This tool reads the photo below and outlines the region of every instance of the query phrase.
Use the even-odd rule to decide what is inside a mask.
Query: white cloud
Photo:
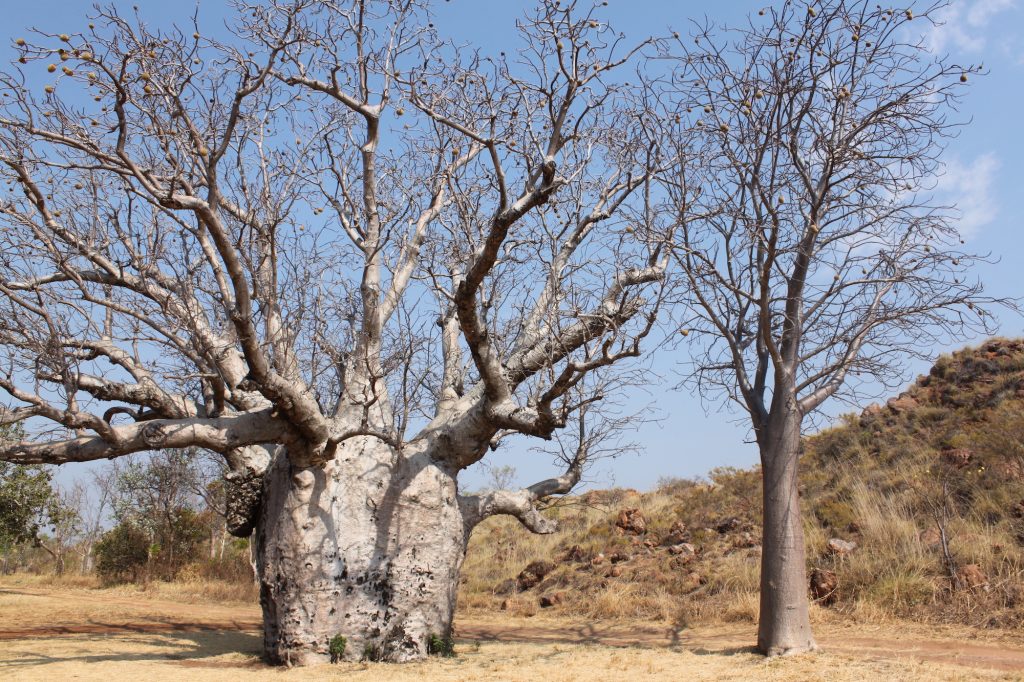
[[[989,26],[998,13],[1015,8],[1016,0],[954,0],[951,4],[935,15],[937,25],[931,28],[926,36],[927,45],[933,53],[944,53],[951,50],[959,52],[978,52],[985,48],[987,43]]]
[[[940,177],[935,189],[941,200],[955,205],[959,212],[958,229],[963,238],[969,238],[975,236],[981,228],[995,219],[998,209],[994,194],[994,184],[1000,163],[996,155],[990,152],[977,157],[967,164],[954,157],[946,163],[945,174]]]

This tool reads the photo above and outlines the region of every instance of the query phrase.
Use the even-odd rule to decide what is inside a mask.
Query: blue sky
[[[1000,262],[977,270],[992,296],[1019,296],[1024,294],[1024,242],[1018,218],[1024,174],[1017,160],[1024,157],[1024,0],[955,0],[942,14],[944,25],[928,31],[927,39],[934,50],[948,53],[959,63],[983,63],[990,74],[973,79],[961,113],[971,120],[946,152],[947,171],[935,190],[944,201],[956,202],[962,212],[961,229],[973,251],[993,254]],[[647,425],[632,437],[641,447],[643,455],[628,455],[601,463],[591,476],[597,486],[615,485],[648,488],[661,476],[695,476],[721,465],[746,466],[756,462],[756,450],[744,441],[749,433],[738,412],[722,411],[718,404],[704,405],[693,394],[671,390],[680,358],[665,354],[654,361],[665,382],[631,398],[632,406],[655,405],[663,420]],[[764,5],[735,1],[710,4],[691,0],[610,0],[604,14],[617,29],[636,39],[672,28],[685,31],[690,19],[707,18],[721,22],[735,22]],[[439,31],[494,52],[515,47],[514,22],[531,3],[524,0],[436,0]],[[79,0],[2,0],[4,20],[0,28],[0,48],[13,58],[12,42],[32,26],[52,32],[69,32],[83,28],[92,3]],[[135,5],[143,17],[154,24],[188,23],[193,9],[198,7],[201,30],[207,34],[220,34],[230,6],[226,0],[203,0],[197,4],[147,0],[112,2],[125,13]],[[496,454],[493,463],[514,465],[519,483],[528,484],[550,472],[546,458],[528,453],[524,448],[514,447]],[[1022,319],[1005,313],[1000,333],[1010,337],[1024,334]],[[482,484],[483,475],[472,471],[467,482],[469,488]],[[58,476],[63,481],[82,473],[82,468],[69,468]],[[908,379],[928,368],[925,363],[910,365]],[[958,345],[949,344],[933,349],[933,357]],[[834,405],[833,414],[850,408]]]

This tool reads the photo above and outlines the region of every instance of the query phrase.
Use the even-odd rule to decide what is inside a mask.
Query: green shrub
[[[343,658],[347,643],[347,638],[340,634],[336,634],[329,642],[329,652],[331,656],[331,663],[339,663]]]
[[[149,558],[150,543],[144,532],[130,523],[121,523],[103,535],[95,547],[96,571],[103,582],[109,584],[139,581],[144,577]]]
[[[813,508],[813,513],[822,527],[830,528],[836,530],[845,530],[857,521],[855,512],[851,504],[845,500],[831,496],[825,498]]]
[[[434,634],[430,634],[427,641],[427,649],[428,655],[450,658],[455,656],[454,645],[454,640],[450,635],[446,636],[442,636]]]
[[[191,509],[183,507],[174,510],[169,519],[155,529],[155,551],[151,552],[152,571],[156,577],[166,580],[173,580],[184,566],[198,559],[202,543],[208,531],[199,515]]]

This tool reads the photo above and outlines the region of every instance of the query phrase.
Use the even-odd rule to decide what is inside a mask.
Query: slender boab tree
[[[60,34],[35,31],[16,41],[16,62],[0,79],[0,164],[3,180],[0,243],[0,387],[9,396],[0,420],[24,422],[28,439],[0,446],[0,460],[25,463],[85,462],[159,448],[205,448],[222,454],[229,465],[230,529],[245,537],[254,527],[267,659],[296,665],[328,659],[331,638],[346,637],[345,658],[402,661],[423,657],[430,637],[449,638],[460,567],[472,527],[493,514],[513,515],[535,533],[555,530],[538,505],[573,488],[580,478],[603,397],[619,389],[623,362],[638,356],[662,298],[668,255],[650,193],[659,151],[637,66],[645,44],[627,46],[600,14],[600,4],[545,0],[519,22],[521,50],[492,55],[443,41],[421,0],[272,0],[239,3],[231,40],[208,38],[198,25],[158,33],[137,17],[100,9],[87,29]],[[524,489],[463,496],[456,477],[511,435],[549,439],[566,432],[564,472]]]
[[[887,388],[901,379],[907,358],[926,356],[935,345],[988,325],[981,288],[968,273],[974,257],[963,252],[954,211],[931,199],[929,190],[943,170],[939,152],[956,129],[950,116],[976,67],[961,67],[928,53],[920,38],[934,10],[886,9],[868,1],[785,2],[757,13],[744,28],[724,29],[701,25],[677,43],[685,53],[673,78],[676,108],[667,114],[683,162],[665,178],[682,226],[674,253],[690,315],[680,330],[694,358],[690,379],[704,390],[732,400],[748,414],[760,455],[763,479],[763,532],[758,649],[769,656],[816,648],[808,617],[804,536],[799,506],[798,469],[801,436],[806,420],[831,397],[852,399],[863,389]]]

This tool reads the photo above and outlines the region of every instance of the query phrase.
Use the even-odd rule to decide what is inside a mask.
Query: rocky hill
[[[1012,627],[1024,624],[1024,340],[998,339],[940,358],[930,372],[885,405],[874,405],[805,441],[801,486],[808,550],[809,591],[819,607],[818,618],[833,613],[873,619],[914,616],[917,620],[960,622],[989,627]],[[555,510],[563,529],[554,536],[531,536],[509,519],[492,519],[475,533],[466,562],[460,601],[462,608],[502,609],[528,615],[545,608],[588,618],[645,618],[679,623],[754,619],[757,609],[760,518],[759,471],[716,468],[703,480],[670,480],[648,494],[629,490],[594,491],[565,501]]]

